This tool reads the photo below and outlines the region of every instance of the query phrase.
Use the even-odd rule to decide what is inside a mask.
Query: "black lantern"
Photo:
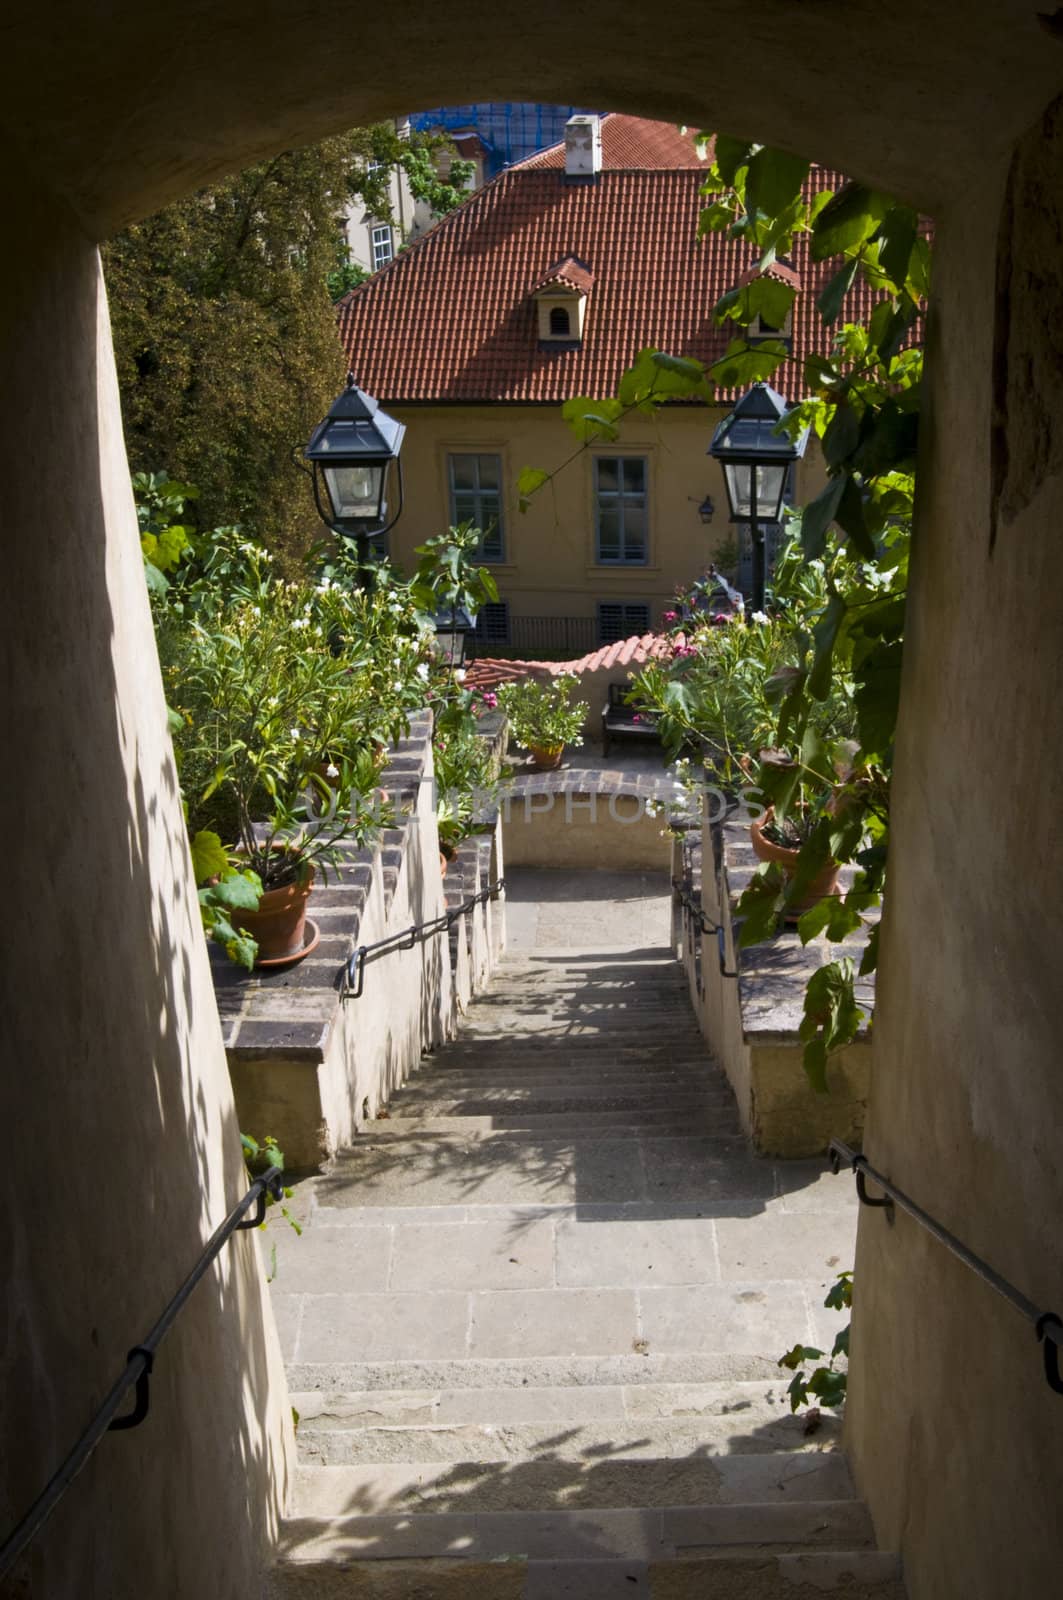
[[[377,401],[357,387],[352,373],[348,373],[346,390],[336,399],[324,421],[317,426],[304,453],[312,468],[315,501],[320,517],[334,533],[356,539],[361,561],[368,556],[369,540],[389,531],[402,512],[403,492],[400,453],[406,426],[381,410]],[[388,473],[391,462],[398,462],[398,509],[389,522],[386,496]]]
[[[762,381],[757,383],[739,400],[731,413],[717,427],[708,453],[722,463],[732,521],[750,524],[753,555],[752,610],[763,610],[765,585],[765,537],[762,524],[779,521],[790,467],[804,455],[808,437],[807,428],[794,442],[778,427],[790,408],[785,400]]]
[[[475,633],[475,622],[466,609],[460,605],[453,605],[442,608],[434,614],[437,653],[452,669],[464,666],[467,640]]]

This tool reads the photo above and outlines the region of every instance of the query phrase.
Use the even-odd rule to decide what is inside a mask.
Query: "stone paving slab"
[[[458,1292],[437,1292],[428,1300],[419,1294],[320,1294],[312,1297],[312,1315],[304,1315],[295,1352],[296,1359],[309,1362],[391,1359],[460,1358],[467,1353],[469,1318],[469,1295]]]
[[[443,1289],[506,1289],[549,1288],[554,1284],[555,1263],[554,1230],[550,1220],[515,1231],[504,1224],[487,1222],[461,1223],[452,1225],[395,1227],[389,1287],[393,1290],[412,1290],[428,1293]]]
[[[481,1357],[516,1357],[563,1354],[567,1356],[625,1354],[634,1349],[639,1337],[635,1294],[619,1289],[554,1289],[547,1291],[521,1291],[476,1294],[473,1299],[469,1355]]]

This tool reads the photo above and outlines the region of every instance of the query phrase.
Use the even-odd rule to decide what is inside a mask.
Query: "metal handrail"
[[[435,918],[411,926],[375,942],[357,947],[346,964],[341,999],[346,1000],[361,998],[364,988],[365,966],[400,948],[408,950],[436,935],[448,931],[457,919],[480,904],[496,897],[505,887],[504,877],[494,881],[481,891]]]
[[[858,1197],[862,1205],[891,1209],[896,1204],[1022,1315],[1033,1326],[1038,1343],[1042,1344],[1045,1378],[1053,1392],[1063,1395],[1063,1376],[1060,1369],[1059,1351],[1063,1341],[1063,1317],[1040,1308],[895,1185],[870,1165],[862,1153],[855,1152],[841,1140],[833,1139],[829,1147],[829,1160],[835,1173],[844,1164],[855,1173]],[[866,1187],[868,1179],[882,1192],[881,1198],[868,1195]]]
[[[144,1339],[128,1352],[125,1368],[95,1412],[85,1430],[22,1519],[0,1546],[0,1578],[8,1573],[16,1560],[39,1532],[107,1432],[134,1429],[147,1418],[150,1402],[150,1382],[156,1353],[195,1288],[234,1232],[259,1226],[264,1219],[268,1194],[279,1200],[283,1195],[283,1179],[280,1170],[273,1169],[257,1178],[212,1235],[192,1269]],[[135,1390],[132,1408],[122,1416],[116,1415],[129,1389]],[[256,1209],[250,1218],[246,1214],[253,1205]]]
[[[699,897],[695,895],[690,885],[679,879],[673,877],[671,881],[673,890],[677,899],[686,910],[691,920],[696,923],[700,932],[706,935],[712,935],[718,932],[718,927],[702,908]]]

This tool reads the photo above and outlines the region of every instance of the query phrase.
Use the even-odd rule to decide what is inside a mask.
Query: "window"
[[[475,629],[475,637],[478,643],[487,644],[505,645],[509,643],[509,624],[508,603],[504,602],[484,603],[477,615]]]
[[[648,632],[650,628],[650,606],[644,603],[603,602],[597,605],[598,629],[598,641],[600,645],[606,645]]]
[[[453,526],[468,522],[482,530],[483,536],[478,553],[481,560],[500,563],[504,558],[504,547],[502,513],[502,464],[500,454],[459,453],[448,455],[450,519]]]
[[[392,261],[394,255],[392,226],[386,225],[374,225],[371,230],[371,242],[373,269],[375,271]]]
[[[550,335],[569,338],[571,331],[570,316],[567,308],[562,306],[555,306],[550,310],[549,319]]]
[[[645,563],[647,559],[646,496],[647,464],[645,457],[597,457],[594,463],[594,487],[596,542],[596,561],[603,564]]]

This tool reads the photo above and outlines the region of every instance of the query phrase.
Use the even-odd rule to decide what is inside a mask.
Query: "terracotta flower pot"
[[[560,767],[564,748],[563,743],[553,744],[537,744],[529,743],[529,749],[535,768],[539,770],[552,770]]]
[[[306,918],[307,902],[313,886],[313,870],[312,866],[306,881],[263,892],[257,911],[236,911],[233,916],[234,925],[250,934],[258,944],[256,964],[296,956],[304,952],[306,941]]]
[[[769,807],[760,820],[751,822],[750,833],[754,853],[761,862],[778,864],[790,879],[795,875],[800,849],[778,845],[764,836],[764,829],[774,821],[774,807]],[[831,860],[827,862],[817,875],[811,880],[802,896],[786,908],[785,920],[794,921],[828,895],[836,893],[840,868],[839,864]]]

